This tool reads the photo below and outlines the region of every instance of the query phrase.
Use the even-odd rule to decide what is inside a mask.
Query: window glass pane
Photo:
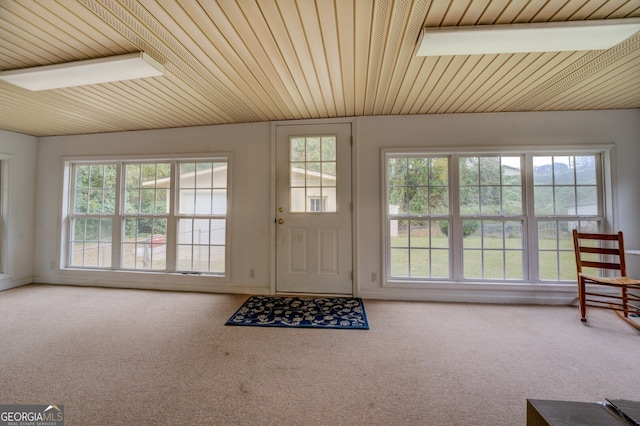
[[[575,183],[574,178],[574,172],[573,157],[566,157],[553,157],[554,161],[553,165],[554,181],[554,185],[571,185]]]
[[[476,186],[479,184],[479,158],[475,157],[461,157],[459,160],[460,185],[463,186],[471,185]]]
[[[449,250],[431,250],[431,278],[450,278],[449,263]]]
[[[482,231],[483,239],[483,247],[487,248],[496,249],[502,249],[504,241],[503,240],[503,228],[502,230],[503,223],[500,221],[483,221],[483,233]]]
[[[577,185],[594,185],[597,183],[596,170],[596,160],[595,156],[575,156],[576,180]]]
[[[559,259],[559,280],[571,280],[576,279],[577,272],[576,267],[575,255],[573,251],[562,251],[558,253]]]
[[[535,186],[534,189],[534,206],[535,214],[539,216],[553,215],[554,211],[554,202],[553,187],[541,186]]]
[[[396,221],[391,221],[391,247],[408,247],[409,243],[409,221],[405,220],[400,220]]]
[[[504,279],[504,260],[502,251],[492,250],[483,250],[483,264],[482,271],[484,279]]]
[[[310,137],[296,137],[290,138],[290,212],[308,212],[317,213],[337,211],[337,171],[336,136],[312,136]]]
[[[430,230],[432,235],[431,242],[432,247],[437,248],[449,248],[449,242],[448,231],[449,225],[448,221],[440,220],[442,221],[432,221]]]
[[[523,273],[524,268],[523,261],[523,250],[517,251],[507,251],[505,259],[505,278],[511,280],[521,280],[524,278]]]
[[[442,158],[429,158],[429,185],[433,186],[439,186],[444,188],[448,188],[448,158],[440,157]]]
[[[522,168],[521,163],[521,157],[501,157],[501,162],[502,184],[505,185],[515,185],[520,186],[522,183],[522,177],[521,172]]]
[[[509,249],[523,249],[524,245],[523,234],[523,223],[519,221],[505,221],[505,247]]]
[[[407,192],[409,204],[409,212],[407,213],[420,215],[429,213],[428,206],[429,206],[428,199],[428,187],[413,187]]]
[[[522,215],[522,186],[514,186],[510,187],[508,186],[502,188],[503,210],[502,214],[509,215]]]
[[[329,136],[327,137],[322,137],[322,156],[321,158],[323,162],[332,161],[336,161],[336,140],[335,136]]]
[[[475,187],[460,187],[460,213],[464,215],[475,215],[479,214],[480,210],[480,193],[478,187],[474,186]]]
[[[576,200],[575,187],[571,186],[572,187],[555,187],[555,215],[576,215]]]
[[[192,219],[179,219],[178,222],[178,239],[177,237],[178,244],[193,244],[193,240],[194,230],[193,232],[194,220]]]
[[[213,184],[213,163],[196,163],[196,174],[195,176],[196,188],[212,188]]]
[[[305,138],[296,137],[291,139],[290,143],[291,149],[290,161],[293,162],[301,161],[305,161],[306,157],[306,145]]]
[[[428,226],[429,222],[427,221],[415,220],[410,221],[410,225],[409,244],[411,248],[426,248],[430,246],[430,230]]]
[[[596,186],[582,186],[576,188],[577,202],[577,209],[576,213],[583,216],[586,215],[598,215],[598,190]]]
[[[306,187],[321,187],[321,182],[322,177],[321,172],[321,162],[307,162],[306,165]]]
[[[409,277],[409,249],[391,248],[390,251],[390,272],[392,277]]]
[[[225,270],[225,256],[226,254],[224,246],[210,246],[210,255],[209,272],[219,274],[224,274]]]
[[[533,156],[533,171],[534,185],[549,185],[553,184],[553,176],[552,157],[546,156]]]
[[[306,137],[306,162],[315,162],[321,160],[321,148],[320,137]]]
[[[481,186],[480,189],[481,211],[479,212],[483,215],[495,215],[500,214],[501,207],[500,196],[500,186]]]
[[[480,171],[480,185],[500,185],[500,177],[501,173],[500,168],[500,157],[479,157]]]
[[[178,271],[191,271],[193,267],[193,245],[178,245],[177,250],[177,267]]]
[[[305,163],[291,163],[290,176],[290,183],[291,187],[304,187],[306,182],[306,176]]]
[[[322,162],[322,170],[324,178],[323,182],[323,186],[336,186],[335,176],[336,176],[336,162]]]
[[[430,276],[429,269],[430,264],[429,261],[429,250],[413,249],[409,252],[410,256],[410,267],[411,265],[410,274],[411,277],[420,277],[425,278]]]
[[[212,165],[212,171],[213,175],[212,182],[212,187],[215,188],[226,189],[227,187],[228,174],[227,171],[227,162],[213,162]]]
[[[391,187],[402,187],[406,184],[405,180],[407,173],[407,166],[408,158],[389,158],[387,161],[387,175],[390,188]]]
[[[557,253],[549,251],[539,251],[539,275],[541,280],[554,281],[558,279],[558,258]]]
[[[333,212],[337,211],[337,193],[335,187],[323,187],[322,190],[322,196],[320,200],[321,211],[326,212]]]
[[[430,187],[429,190],[429,210],[431,214],[436,215],[445,215],[449,213],[449,193],[447,187]]]
[[[465,249],[463,252],[464,266],[464,279],[482,279],[482,250],[469,250]]]

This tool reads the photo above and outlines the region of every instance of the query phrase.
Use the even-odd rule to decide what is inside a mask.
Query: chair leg
[[[579,292],[579,305],[581,317],[581,322],[586,322],[586,306],[585,283],[583,279],[579,278],[578,282]]]
[[[628,289],[623,287],[622,289],[621,287],[622,297],[622,302],[624,313],[624,317],[628,317],[629,315],[628,296]]]

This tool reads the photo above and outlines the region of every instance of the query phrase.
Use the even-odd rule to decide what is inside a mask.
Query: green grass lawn
[[[524,252],[522,238],[501,238],[471,235],[463,240],[464,279],[494,279],[523,280]],[[411,237],[409,247],[409,239],[405,236],[391,237],[391,276],[396,277],[437,278],[449,278],[449,242],[447,236],[432,237],[430,247],[428,237]],[[564,280],[575,280],[576,276],[574,252],[572,238],[563,238],[558,243],[556,239],[539,239],[540,279],[549,281]]]

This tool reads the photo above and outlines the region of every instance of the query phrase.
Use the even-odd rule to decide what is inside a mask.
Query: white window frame
[[[575,280],[569,281],[564,280],[550,281],[540,280],[538,276],[538,265],[537,223],[541,220],[549,220],[548,217],[534,217],[533,212],[533,179],[532,160],[533,156],[565,156],[598,155],[600,160],[598,164],[600,183],[599,208],[602,215],[596,217],[601,223],[601,232],[610,232],[614,229],[613,190],[611,163],[614,147],[608,143],[589,146],[577,146],[565,145],[561,150],[550,146],[513,148],[506,150],[502,147],[490,148],[461,148],[457,149],[435,148],[382,148],[381,153],[381,167],[382,215],[383,287],[418,288],[450,288],[452,283],[476,285],[510,284],[521,287],[528,284],[545,284],[572,285]],[[490,155],[505,156],[523,156],[523,190],[524,228],[523,232],[524,248],[524,280],[496,280],[490,279],[482,280],[464,279],[462,265],[463,259],[462,244],[453,242],[449,231],[451,279],[391,277],[389,229],[387,162],[388,157],[407,155],[422,156],[446,156],[457,157]],[[451,161],[449,166],[450,206],[458,207],[458,161]],[[457,227],[461,230],[461,219],[459,211],[454,215],[451,208],[453,233]],[[594,220],[594,216],[582,216],[578,220]]]
[[[203,275],[225,282],[230,279],[231,254],[229,233],[231,228],[230,221],[232,161],[232,153],[210,153],[196,155],[147,157],[139,156],[117,157],[72,157],[64,158],[65,169],[64,178],[63,227],[61,245],[61,265],[63,270],[86,271],[106,271],[163,274],[177,274],[189,276],[196,276]],[[177,168],[181,162],[225,162],[227,167],[226,190],[226,211],[225,215],[215,214],[216,218],[225,220],[224,243],[224,273],[194,271],[181,271],[176,268],[177,261],[176,254],[177,239],[175,234],[178,220],[185,216],[178,213],[177,192],[179,190]],[[167,248],[165,269],[146,269],[124,268],[121,256],[124,219],[132,216],[124,213],[124,168],[126,164],[137,163],[166,163],[171,163],[171,176],[170,207],[168,215],[160,215],[167,218],[167,231],[166,244]],[[71,224],[72,211],[74,204],[74,178],[73,167],[77,164],[105,164],[117,163],[117,182],[116,211],[113,216],[112,235],[112,263],[110,267],[90,267],[74,266],[70,264],[71,237],[72,233]]]
[[[6,254],[8,251],[8,243],[6,239],[6,227],[8,201],[8,172],[7,159],[0,155],[0,275],[7,273],[7,259]]]

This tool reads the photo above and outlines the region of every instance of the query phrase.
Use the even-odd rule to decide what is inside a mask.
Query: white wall
[[[37,213],[35,220],[36,239],[34,273],[37,282],[95,285],[251,293],[269,293],[271,289],[274,213],[270,211],[272,184],[271,132],[269,123],[260,123],[65,137],[40,138],[38,152]],[[93,155],[152,155],[218,152],[233,152],[231,223],[231,281],[220,286],[203,277],[165,276],[116,272],[90,273],[59,270],[59,252],[63,157]],[[640,110],[576,112],[467,114],[396,117],[362,117],[355,120],[355,168],[354,193],[356,229],[356,251],[355,272],[359,296],[372,298],[436,300],[568,303],[575,297],[575,286],[520,285],[516,288],[501,284],[477,286],[454,284],[417,289],[387,287],[382,285],[381,206],[380,149],[394,147],[474,147],[491,146],[504,147],[550,145],[615,144],[613,163],[616,181],[615,192],[616,226],[624,231],[628,248],[640,248],[640,166]],[[640,276],[640,258],[629,260],[632,272]],[[255,278],[249,278],[249,271],[255,268]],[[372,271],[377,274],[377,281],[372,281]]]
[[[5,203],[6,216],[4,224],[5,244],[2,248],[3,263],[4,270],[0,277],[0,291],[32,282],[33,268],[35,196],[35,184],[37,171],[36,162],[37,138],[21,134],[0,130],[0,159],[4,159],[7,170],[4,175],[7,179],[3,184],[2,190],[6,193]]]
[[[625,243],[628,248],[640,248],[640,113],[640,109],[612,111],[467,114],[397,117],[365,117],[357,120],[357,231],[358,235],[357,270],[359,294],[367,298],[418,299],[457,301],[480,301],[564,303],[571,302],[575,296],[575,286],[539,285],[508,285],[497,283],[490,285],[478,285],[448,284],[419,289],[386,287],[381,284],[382,265],[381,226],[381,149],[393,147],[429,147],[446,149],[450,147],[496,147],[539,146],[547,145],[554,148],[571,145],[615,144],[612,168],[616,176],[614,205],[616,214],[614,226],[625,232]],[[640,257],[634,260],[629,256],[630,272],[640,274]],[[372,282],[372,272],[377,273],[378,281]]]

